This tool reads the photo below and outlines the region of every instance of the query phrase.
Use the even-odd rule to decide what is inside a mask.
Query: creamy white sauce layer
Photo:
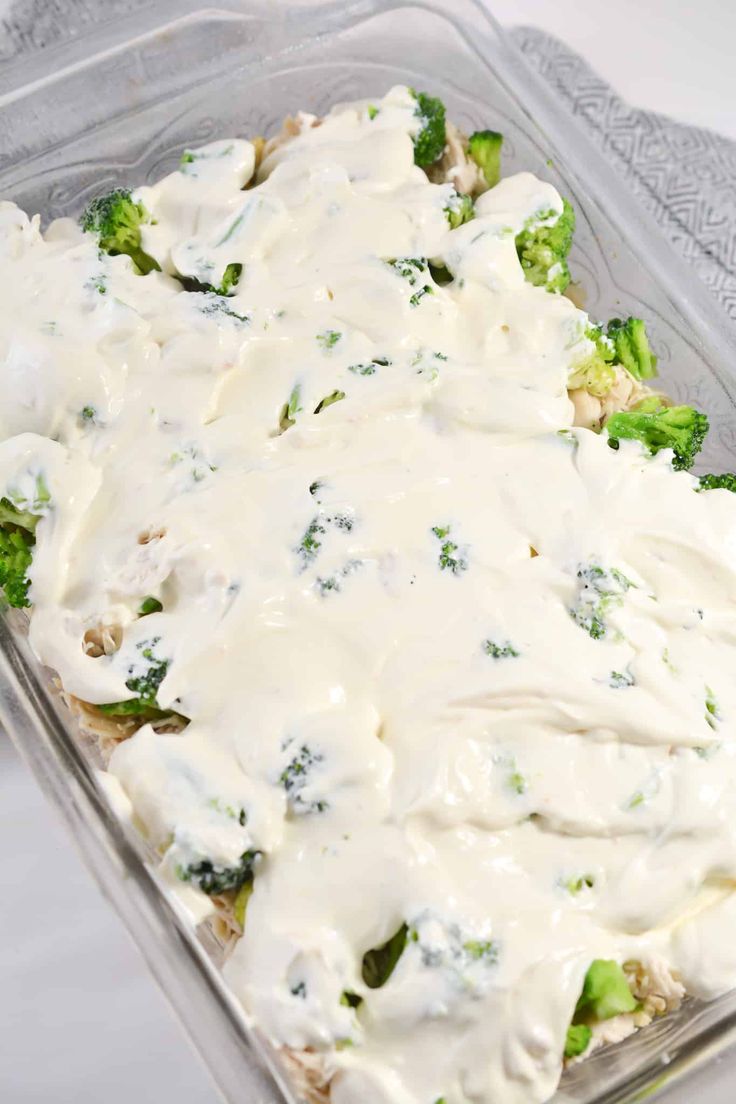
[[[161,735],[146,726],[114,752],[110,769],[174,878],[178,866],[201,858],[233,864],[248,847],[262,851],[243,936],[226,967],[226,979],[273,1043],[323,1052],[335,1104],[533,1104],[553,1095],[566,1033],[587,967],[594,957],[666,962],[696,995],[713,996],[736,984],[733,936],[736,865],[736,499],[726,491],[695,493],[696,480],[627,442],[614,453],[603,436],[574,428],[565,382],[572,363],[586,351],[586,315],[566,300],[524,282],[513,235],[535,214],[562,209],[554,188],[526,173],[505,179],[477,202],[475,220],[449,231],[444,210],[453,188],[431,184],[413,163],[414,101],[399,87],[381,101],[342,107],[268,156],[254,182],[254,148],[243,140],[213,143],[162,182],[136,192],[154,217],[143,243],[164,270],[139,277],[126,257],[107,257],[68,220],[46,232],[10,204],[0,206],[0,350],[6,381],[0,415],[0,487],[31,500],[40,475],[49,491],[31,570],[31,644],[71,693],[96,704],[132,696],[125,682],[148,646],[169,665],[157,699],[192,719],[184,733]],[[361,957],[406,922],[414,933],[387,985],[371,991],[361,978]],[[233,296],[183,291],[175,272],[217,284],[230,263],[244,266]],[[123,628],[120,651],[97,659],[84,652],[84,633],[102,624]],[[430,257],[451,269],[454,282],[436,287],[426,268],[403,275],[391,260]],[[586,630],[601,598],[584,574],[602,566],[611,591],[598,640]],[[151,594],[164,611],[138,618],[139,603]],[[364,998],[358,1011],[340,1002],[346,989]]]

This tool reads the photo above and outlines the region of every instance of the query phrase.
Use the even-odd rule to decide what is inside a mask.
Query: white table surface
[[[215,1104],[219,1097],[122,927],[87,874],[61,826],[4,737],[0,740],[0,1102],[13,1104]],[[535,24],[554,33],[578,51],[632,103],[736,136],[736,65],[731,61],[736,33],[736,0],[702,0],[697,4],[672,0],[522,0],[496,0],[491,6],[502,22]],[[713,1066],[667,1098],[667,1104],[732,1104],[736,1096],[736,1055]],[[5,14],[8,0],[0,0],[0,17]]]

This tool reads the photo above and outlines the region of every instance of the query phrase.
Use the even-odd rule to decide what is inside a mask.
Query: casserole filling
[[[255,1024],[299,1068],[306,1091],[345,1104],[532,1104],[552,1096],[564,1065],[678,1005],[685,992],[712,998],[736,984],[735,816],[736,479],[688,473],[708,427],[705,415],[654,392],[656,361],[640,319],[592,320],[565,295],[574,210],[551,185],[526,172],[501,176],[501,135],[486,130],[465,138],[432,97],[398,86],[381,99],[336,107],[323,119],[301,114],[274,140],[222,140],[183,154],[179,169],[155,184],[94,199],[80,222],[57,220],[45,231],[11,204],[0,204],[1,344],[6,394],[0,409],[0,583],[10,604],[30,608],[30,641],[38,658],[57,672],[71,706],[102,744],[119,801],[161,855],[160,874],[198,920],[218,909],[235,934],[224,974]]]

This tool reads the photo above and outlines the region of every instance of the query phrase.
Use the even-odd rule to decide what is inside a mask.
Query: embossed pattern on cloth
[[[689,261],[732,319],[736,319],[736,142],[710,130],[687,125],[662,115],[631,107],[575,53],[551,35],[532,27],[516,27],[510,34],[525,56],[553,87],[575,116],[581,120],[595,143],[603,150],[679,252]]]

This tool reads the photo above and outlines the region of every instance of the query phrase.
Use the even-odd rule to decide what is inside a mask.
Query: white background
[[[206,1073],[189,1048],[166,1005],[121,926],[85,872],[62,829],[5,740],[0,736],[0,1102],[7,1104],[214,1104],[218,1097]],[[736,0],[699,0],[699,4],[666,0],[499,0],[491,6],[502,22],[534,24],[553,32],[580,53],[632,103],[736,136],[736,63]],[[667,1104],[688,1104],[697,1097],[705,1104],[731,1104],[736,1096],[736,1058],[716,1066],[667,1099]],[[8,0],[0,0],[0,18],[5,12]]]

